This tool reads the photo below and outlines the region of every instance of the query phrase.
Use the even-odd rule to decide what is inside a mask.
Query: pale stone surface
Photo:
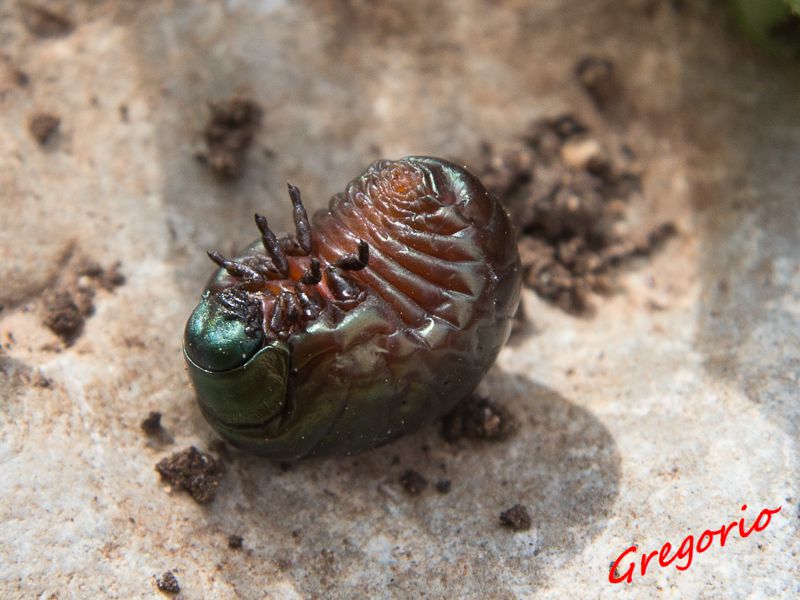
[[[262,0],[131,2],[61,2],[77,27],[68,35],[38,40],[22,26],[16,1],[0,6],[0,342],[0,597],[158,597],[154,576],[173,569],[187,598],[411,597],[606,597],[795,597],[799,595],[798,472],[800,333],[800,104],[800,68],[766,60],[730,34],[721,11],[641,0],[397,3]],[[311,462],[284,471],[278,466],[233,452],[217,500],[205,507],[165,488],[152,468],[160,458],[191,444],[206,448],[214,436],[194,406],[180,354],[182,327],[210,270],[204,249],[237,247],[255,237],[251,213],[262,209],[281,228],[290,224],[284,180],[298,183],[313,210],[374,158],[420,153],[475,159],[480,139],[508,140],[535,116],[576,110],[610,143],[629,142],[645,167],[645,202],[633,216],[638,224],[674,219],[682,233],[653,260],[638,265],[590,319],[569,317],[526,293],[524,300],[532,326],[507,347],[483,388],[520,418],[520,432],[506,443],[446,445],[432,427],[356,459]],[[262,103],[266,113],[244,179],[233,185],[215,182],[193,158],[206,116],[205,102],[244,92]],[[107,265],[119,260],[128,282],[113,291],[97,290],[94,313],[75,344],[66,348],[41,323],[42,293],[85,256]],[[609,562],[632,543],[646,552],[736,520],[744,503],[749,524],[763,507],[783,507],[765,531],[712,546],[684,572],[654,566],[626,589],[607,583]],[[624,85],[623,103],[608,115],[598,113],[572,77],[574,62],[591,51],[613,57]],[[451,493],[407,497],[396,480],[406,468],[453,480]],[[41,149],[26,130],[29,117],[40,109],[61,116],[61,133]],[[516,534],[498,527],[498,513],[519,501],[529,508],[534,526]],[[160,410],[174,444],[149,443],[138,426],[149,410]],[[243,535],[244,550],[228,549],[228,534]],[[38,371],[53,381],[51,389],[30,384]],[[31,82],[20,86],[13,69],[25,70]]]

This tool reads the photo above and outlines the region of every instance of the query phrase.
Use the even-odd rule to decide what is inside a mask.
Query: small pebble
[[[502,512],[499,517],[500,521],[502,525],[516,531],[529,530],[532,524],[532,521],[527,509],[523,505],[517,504]]]
[[[157,579],[157,585],[159,590],[168,594],[178,594],[180,591],[180,587],[177,579],[172,571],[166,571],[161,577]]]
[[[155,411],[151,411],[148,416],[141,423],[141,428],[147,435],[152,436],[159,434],[162,429],[160,421],[162,416],[160,412]]]
[[[427,486],[428,482],[420,473],[412,469],[408,469],[400,476],[400,482],[406,492],[412,495],[419,495]]]
[[[243,544],[243,537],[235,534],[231,534],[228,538],[228,547],[231,549],[241,549]]]

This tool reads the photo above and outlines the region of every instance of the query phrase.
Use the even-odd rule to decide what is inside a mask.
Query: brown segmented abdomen
[[[368,268],[354,273],[353,278],[393,308],[405,326],[412,329],[421,327],[431,318],[457,329],[463,329],[483,308],[477,301],[492,284],[497,269],[508,269],[514,262],[513,236],[502,208],[486,193],[473,193],[457,198],[440,160],[433,165],[421,159],[396,162],[384,161],[377,162],[361,177],[348,185],[346,193],[333,197],[329,208],[314,217],[315,250],[329,262],[333,262],[361,239],[367,241],[371,250]],[[489,261],[492,242],[510,242],[506,257]],[[469,214],[490,214],[490,218],[482,222],[470,221]],[[465,184],[481,185],[464,172]]]

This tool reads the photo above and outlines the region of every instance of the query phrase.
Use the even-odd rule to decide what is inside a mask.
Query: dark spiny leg
[[[289,183],[288,186],[289,193],[293,206],[293,214],[296,230],[297,240],[303,251],[307,254],[311,252],[311,229],[306,210],[302,203],[300,190]]]
[[[299,323],[302,312],[301,306],[299,300],[289,290],[282,290],[275,302],[273,314],[270,323],[270,329],[277,334],[289,334],[292,325]]]
[[[234,289],[227,289],[215,296],[216,301],[220,304],[228,317],[238,319],[244,322],[246,326],[245,332],[249,337],[254,337],[258,331],[262,330],[263,326],[262,319],[263,319],[261,303],[250,296],[245,291]]]
[[[302,313],[302,309],[298,298],[293,294],[287,290],[283,290],[281,295],[285,295],[286,301],[286,325],[298,324]]]
[[[216,301],[222,306],[226,313],[239,318],[243,318],[247,315],[248,304],[246,298],[237,291],[228,289],[220,293],[215,296]]]
[[[359,240],[358,247],[358,255],[350,254],[336,261],[335,265],[340,268],[346,270],[360,270],[366,267],[369,260],[369,245],[363,240]]]
[[[350,282],[341,274],[337,268],[333,267],[329,267],[325,272],[327,286],[338,300],[345,302],[356,300],[360,297],[360,289]]]
[[[207,252],[209,258],[218,265],[226,270],[229,274],[249,281],[262,282],[264,281],[263,277],[256,271],[244,264],[229,260],[217,252]]]
[[[285,318],[285,299],[282,293],[274,302],[272,315],[271,315],[269,327],[273,332],[277,333],[281,331]]]
[[[276,268],[282,277],[288,277],[288,262],[286,256],[277,239],[274,233],[269,229],[267,220],[263,215],[255,214],[255,221],[262,235],[262,243],[265,249],[270,256]]]
[[[315,319],[319,316],[321,309],[320,298],[318,292],[314,289],[309,290],[306,286],[301,283],[298,283],[295,288],[296,295],[302,308],[302,313],[305,318],[309,320]]]
[[[250,337],[254,337],[263,327],[263,318],[261,304],[258,302],[251,302],[248,306],[245,333]]]
[[[302,283],[310,285],[314,285],[320,282],[322,277],[319,260],[315,258],[311,258],[309,269],[303,274],[302,279],[301,278]]]

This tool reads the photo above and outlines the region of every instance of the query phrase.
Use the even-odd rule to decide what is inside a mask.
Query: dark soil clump
[[[74,30],[74,26],[72,22],[69,18],[62,14],[44,6],[35,4],[32,2],[23,2],[20,6],[22,21],[26,28],[34,35],[40,38],[51,38],[62,37],[70,34]]]
[[[499,516],[500,523],[504,526],[516,531],[529,530],[532,524],[532,521],[527,509],[523,505],[517,504],[502,512]]]
[[[214,499],[224,472],[223,464],[211,455],[202,452],[193,446],[187,449],[175,453],[157,463],[156,468],[162,478],[178,489],[187,491],[195,501],[202,504],[207,503]]]
[[[451,443],[463,438],[490,440],[502,440],[507,438],[516,430],[516,422],[507,410],[490,399],[473,394],[461,402],[449,413],[442,418],[442,426],[441,433],[444,439]]]
[[[82,333],[86,319],[93,314],[95,293],[98,287],[110,291],[124,283],[125,279],[120,270],[120,264],[117,263],[108,268],[104,268],[94,261],[84,258],[73,258],[62,271],[59,279],[52,288],[44,292],[42,297],[43,311],[43,322],[50,329],[67,345],[73,344]]]
[[[155,436],[160,434],[163,430],[161,424],[161,413],[156,411],[151,411],[148,416],[141,423],[141,429],[149,436]]]
[[[594,56],[588,56],[581,59],[575,67],[575,74],[580,84],[589,95],[599,109],[604,110],[621,96],[621,88],[616,76],[614,64],[610,59]]]
[[[30,377],[30,384],[35,387],[46,389],[53,389],[54,383],[52,379],[46,376],[39,370],[35,370]]]
[[[406,492],[411,495],[420,495],[428,485],[428,481],[418,472],[412,469],[408,469],[400,476],[400,483]]]
[[[18,68],[14,68],[12,72],[13,77],[15,82],[19,87],[23,88],[28,86],[30,82],[30,76],[24,71]]]
[[[30,118],[28,125],[29,131],[31,135],[37,142],[41,146],[45,146],[57,134],[61,122],[59,117],[49,113],[37,113]]]
[[[248,99],[235,97],[223,102],[210,104],[211,116],[203,134],[207,149],[197,154],[197,158],[207,165],[216,175],[224,179],[236,179],[243,173],[248,149],[252,142],[254,134],[261,122],[262,110],[259,105]]]
[[[91,260],[84,260],[79,265],[76,273],[80,276],[85,276],[95,281],[99,286],[108,291],[112,291],[125,283],[125,278],[121,271],[121,263],[117,262],[109,267],[104,268],[98,263]]]
[[[442,494],[446,494],[450,492],[451,488],[451,481],[447,479],[442,479],[437,481],[436,487],[436,491]]]
[[[243,536],[233,534],[228,537],[228,547],[231,549],[241,549],[243,545]]]
[[[91,290],[81,289],[72,290],[61,288],[49,292],[44,295],[44,324],[63,340],[65,344],[70,345],[79,337],[83,329],[86,318],[92,314],[94,310],[93,301],[93,294]]]
[[[527,285],[544,298],[570,313],[583,314],[592,311],[591,294],[612,292],[615,272],[631,258],[649,255],[677,231],[672,224],[666,223],[646,232],[625,233],[625,218],[629,199],[641,192],[640,174],[634,169],[615,160],[603,145],[591,135],[588,127],[571,115],[563,115],[556,118],[536,120],[514,148],[498,151],[486,143],[483,148],[484,162],[479,174],[486,185],[508,208],[520,234],[519,247]]]
[[[157,579],[157,586],[160,591],[165,593],[174,595],[180,593],[180,586],[176,577],[172,571],[166,571],[161,577]]]

